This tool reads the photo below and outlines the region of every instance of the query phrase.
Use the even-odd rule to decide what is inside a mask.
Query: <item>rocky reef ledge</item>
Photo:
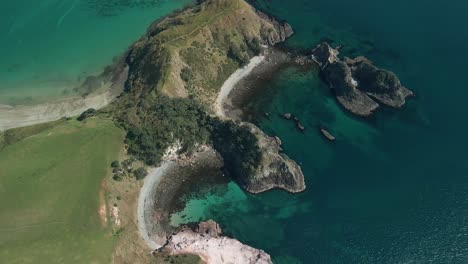
[[[186,226],[179,232],[171,236],[164,248],[174,255],[187,253],[199,255],[205,263],[225,263],[266,264],[272,263],[271,257],[262,250],[256,249],[241,243],[238,240],[222,236],[222,231],[219,225],[211,220],[200,223],[192,228]]]
[[[346,57],[342,60],[338,59],[339,52],[339,48],[333,48],[325,42],[318,45],[312,52],[312,59],[319,65],[326,80],[334,91],[338,101],[342,106],[354,114],[361,116],[370,116],[381,104],[396,108],[401,108],[405,103],[406,98],[414,93],[402,85],[399,79],[393,72],[376,67],[373,62],[362,56],[352,59]]]

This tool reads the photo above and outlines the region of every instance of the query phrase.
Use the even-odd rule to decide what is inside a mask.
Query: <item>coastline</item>
[[[262,63],[265,59],[265,55],[260,55],[254,57],[250,59],[249,63],[243,67],[235,71],[223,84],[219,92],[214,106],[216,114],[221,117],[225,117],[224,104],[227,98],[231,92],[241,80],[249,75],[253,70],[255,68]]]
[[[138,197],[137,214],[138,230],[146,245],[150,248],[152,253],[163,252],[170,255],[192,254],[198,256],[207,263],[220,263],[224,262],[235,263],[271,263],[271,257],[262,250],[248,246],[233,238],[223,236],[221,229],[217,223],[210,220],[206,222],[195,223],[178,227],[171,226],[170,217],[173,212],[180,210],[183,205],[185,195],[189,194],[194,188],[209,187],[227,183],[228,178],[222,174],[222,160],[219,154],[208,146],[201,146],[191,155],[181,155],[177,157],[173,155],[163,161],[159,167],[151,169],[142,186]]]
[[[235,239],[222,236],[208,236],[204,234],[200,234],[198,229],[191,229],[186,226],[177,227],[171,226],[171,214],[183,208],[184,204],[183,196],[193,192],[193,188],[213,187],[220,182],[229,180],[222,173],[223,161],[219,154],[210,147],[203,146],[190,155],[176,155],[175,146],[168,151],[160,166],[152,169],[146,178],[139,194],[137,210],[138,227],[140,235],[151,250],[168,251],[170,255],[185,254],[196,254],[209,263],[218,263],[217,261],[229,259],[241,264],[251,260],[253,256],[262,256],[262,263],[271,263],[270,256],[263,251],[243,244]],[[272,49],[267,49],[262,56],[253,57],[247,65],[235,71],[224,83],[217,97],[214,107],[219,117],[228,119],[232,118],[230,114],[226,115],[225,107],[233,98],[245,92],[243,88],[244,81],[253,78],[261,78],[263,74],[269,74],[289,63],[295,63],[290,54]]]
[[[176,230],[170,223],[170,217],[172,213],[183,208],[184,204],[182,200],[183,196],[189,193],[195,186],[199,188],[202,187],[215,185],[220,183],[224,184],[227,180],[222,173],[223,162],[219,154],[210,147],[202,145],[191,155],[177,155],[174,147],[167,151],[163,162],[157,167],[150,170],[139,193],[137,210],[138,228],[141,235],[147,244],[152,250],[159,249],[165,245],[168,237]]]
[[[78,115],[90,108],[100,109],[111,103],[123,90],[128,74],[128,67],[126,67],[115,72],[115,76],[112,76],[111,80],[108,79],[109,76],[100,76],[104,79],[99,83],[96,91],[84,97],[73,97],[36,105],[23,105],[16,106],[0,105],[0,131],[43,123],[57,120],[64,117],[69,117]],[[90,85],[85,82],[83,86]]]
[[[164,244],[160,241],[151,236],[148,229],[148,221],[152,219],[146,217],[146,212],[152,211],[152,207],[154,204],[154,196],[161,179],[167,172],[169,170],[175,166],[175,161],[164,161],[159,167],[151,169],[147,177],[145,178],[143,187],[141,188],[138,199],[137,210],[137,217],[138,229],[142,238],[143,238],[148,247],[154,250],[161,248]]]
[[[255,123],[257,116],[262,115],[263,117],[263,113],[258,113],[252,110],[252,98],[265,97],[265,85],[271,82],[279,72],[288,67],[298,67],[306,71],[317,66],[305,57],[297,56],[278,48],[270,47],[265,52],[265,59],[252,70],[250,74],[246,75],[235,83],[230,92],[224,100],[222,105],[225,116],[232,119],[241,121]]]

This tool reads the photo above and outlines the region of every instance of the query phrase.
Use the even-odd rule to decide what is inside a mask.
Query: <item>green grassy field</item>
[[[123,143],[124,132],[116,127],[111,121],[93,118],[83,123],[72,121],[62,122],[35,135],[30,136],[8,145],[0,150],[0,263],[110,263],[115,242],[110,227],[103,226],[99,217],[99,193],[103,178],[110,173],[110,163],[117,158]]]

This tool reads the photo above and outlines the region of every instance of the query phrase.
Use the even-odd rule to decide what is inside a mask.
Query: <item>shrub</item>
[[[257,169],[261,158],[261,153],[257,143],[257,138],[250,132],[248,128],[239,126],[239,125],[231,121],[226,122],[222,121],[218,121],[214,123],[213,136],[213,146],[223,157],[226,166],[234,175],[236,178],[240,174],[249,175]]]
[[[141,123],[141,127],[132,126],[128,131],[126,140],[129,146],[129,153],[139,158],[149,165],[155,165],[159,163],[166,149],[178,140],[182,143],[183,151],[188,151],[192,149],[196,143],[204,143],[208,142],[210,135],[210,128],[209,117],[201,106],[193,100],[185,98],[178,98],[176,99],[160,96],[151,108],[146,110],[146,112],[140,115],[146,117]]]
[[[181,78],[184,82],[188,82],[192,77],[192,72],[190,68],[183,68],[181,71],[180,76]]]
[[[77,119],[79,121],[83,121],[90,117],[92,117],[96,115],[97,114],[97,110],[93,109],[95,108],[91,108],[87,110],[82,113]]]
[[[137,169],[134,173],[135,176],[137,180],[141,180],[145,178],[147,175],[148,174],[145,168],[143,167],[141,167]]]
[[[114,168],[120,168],[121,166],[120,162],[117,160],[115,160],[111,163],[111,167]]]

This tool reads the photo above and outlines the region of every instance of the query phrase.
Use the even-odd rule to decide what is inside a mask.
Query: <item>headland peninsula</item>
[[[294,32],[289,24],[259,11],[243,0],[206,0],[155,22],[149,27],[146,34],[133,44],[120,60],[99,78],[91,80],[93,89],[83,98],[31,107],[0,108],[0,129],[5,131],[1,133],[0,144],[3,152],[12,151],[16,143],[31,138],[61,135],[56,129],[72,130],[90,126],[95,129],[101,121],[112,127],[119,153],[109,147],[114,155],[102,156],[106,158],[104,166],[110,165],[110,159],[115,159],[97,190],[103,192],[99,209],[102,224],[110,228],[117,239],[112,252],[112,262],[168,263],[178,256],[188,263],[273,263],[268,252],[245,245],[234,238],[223,236],[220,225],[213,221],[202,222],[175,228],[169,224],[169,215],[179,207],[178,195],[193,185],[208,185],[232,179],[249,193],[259,193],[274,189],[280,189],[293,193],[305,191],[306,184],[301,167],[283,152],[281,139],[269,135],[237,113],[232,95],[244,96],[249,90],[241,87],[249,78],[273,71],[285,64],[295,64],[307,67],[319,67],[342,105],[353,114],[367,116],[376,110],[379,103],[400,108],[411,92],[401,85],[395,74],[379,69],[365,58],[339,60],[337,50],[324,43],[309,53],[297,54],[272,47],[288,39]],[[93,144],[100,145],[99,141],[91,140]]]

